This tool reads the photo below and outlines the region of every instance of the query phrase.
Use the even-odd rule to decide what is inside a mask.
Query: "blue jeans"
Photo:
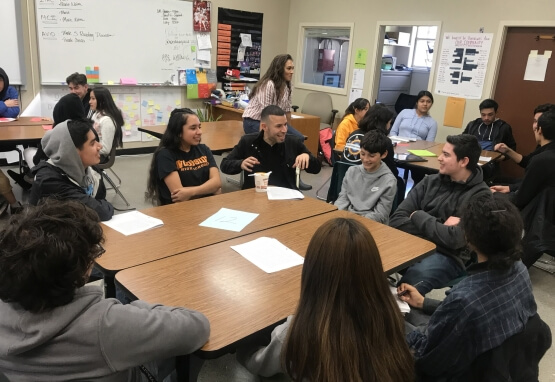
[[[256,133],[260,132],[260,121],[249,118],[243,118],[243,126],[245,134]],[[287,134],[289,134],[297,136],[303,139],[303,143],[304,141],[304,135],[295,129],[289,124],[286,126],[288,127]]]
[[[460,264],[450,257],[437,252],[419,262],[409,267],[399,282],[399,284],[404,283],[414,285],[419,282],[421,283],[414,287],[423,295],[434,289],[445,287],[452,280],[464,275],[465,270]]]

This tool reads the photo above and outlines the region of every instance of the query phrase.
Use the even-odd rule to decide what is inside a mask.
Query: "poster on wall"
[[[209,32],[211,29],[211,22],[210,18],[211,6],[211,1],[205,1],[195,0],[193,3],[193,27],[194,31],[199,32]]]
[[[444,33],[440,55],[435,89],[435,93],[440,95],[470,99],[481,99],[493,34],[475,33]]]

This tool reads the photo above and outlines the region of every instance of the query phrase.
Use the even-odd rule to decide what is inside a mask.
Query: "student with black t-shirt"
[[[150,168],[147,186],[147,199],[152,200],[154,204],[164,205],[221,193],[221,181],[218,167],[210,150],[206,145],[200,143],[202,134],[200,121],[195,113],[187,108],[173,110],[170,117],[167,128],[153,157]]]

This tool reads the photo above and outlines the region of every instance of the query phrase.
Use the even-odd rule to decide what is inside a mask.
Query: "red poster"
[[[195,0],[193,3],[193,23],[194,31],[201,32],[209,32],[211,29],[210,13],[211,7],[211,2],[207,1]]]

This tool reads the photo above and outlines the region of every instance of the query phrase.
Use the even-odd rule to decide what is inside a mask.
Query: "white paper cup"
[[[254,176],[255,188],[256,192],[266,192],[268,184],[269,174],[264,172],[258,172],[254,174]]]

